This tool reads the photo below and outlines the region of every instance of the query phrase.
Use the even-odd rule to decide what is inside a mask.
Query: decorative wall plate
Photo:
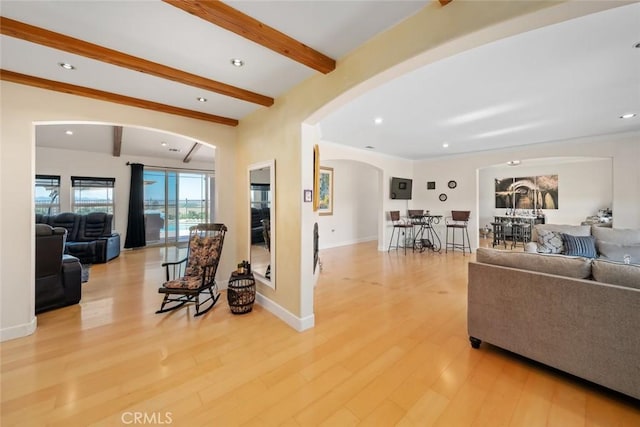
[[[448,187],[451,189],[452,189],[456,188],[457,184],[458,183],[454,180],[450,180],[448,183]]]
[[[447,200],[447,195],[445,193],[441,193],[439,196],[439,200],[443,202]]]

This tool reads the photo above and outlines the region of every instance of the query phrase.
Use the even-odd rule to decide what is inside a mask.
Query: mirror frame
[[[247,174],[248,200],[248,219],[247,223],[248,235],[248,258],[250,263],[251,261],[251,194],[251,172],[257,170],[269,167],[270,171],[269,175],[270,179],[271,204],[270,209],[270,230],[271,234],[270,249],[270,279],[267,279],[263,274],[257,273],[252,269],[254,277],[257,281],[275,290],[276,286],[276,281],[277,267],[275,262],[276,258],[276,224],[275,220],[276,216],[276,186],[275,159],[272,160],[249,164]]]

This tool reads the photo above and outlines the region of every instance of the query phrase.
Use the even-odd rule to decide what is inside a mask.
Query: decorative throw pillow
[[[595,237],[591,236],[574,236],[563,233],[561,235],[563,242],[565,255],[574,256],[579,256],[589,258],[597,258],[597,253],[595,245]]]
[[[538,231],[538,252],[543,253],[558,254],[562,253],[564,248],[563,241],[561,235],[562,233],[543,229]]]

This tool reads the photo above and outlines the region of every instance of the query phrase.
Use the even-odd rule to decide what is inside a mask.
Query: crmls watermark
[[[171,412],[151,412],[151,413],[139,411],[130,411],[122,413],[121,418],[122,423],[126,425],[165,425],[172,424],[173,421]]]

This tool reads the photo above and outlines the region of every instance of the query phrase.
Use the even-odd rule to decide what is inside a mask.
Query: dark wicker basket
[[[244,314],[250,312],[252,309],[255,298],[256,289],[254,277],[251,273],[241,275],[233,272],[229,280],[227,292],[227,298],[230,309],[233,314]]]

